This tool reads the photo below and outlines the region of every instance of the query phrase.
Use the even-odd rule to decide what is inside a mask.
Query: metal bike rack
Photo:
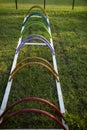
[[[0,126],[2,126],[8,120],[14,116],[18,114],[18,115],[22,113],[32,113],[30,112],[37,113],[41,113],[51,118],[57,122],[60,127],[61,125],[61,129],[56,129],[59,130],[68,130],[68,127],[65,121],[65,116],[64,118],[65,110],[63,99],[60,82],[59,80],[57,64],[56,59],[55,51],[53,43],[53,41],[51,33],[51,29],[49,19],[47,16],[47,14],[44,9],[39,6],[32,6],[29,10],[27,14],[24,19],[23,24],[21,31],[21,35],[19,39],[18,43],[14,57],[12,66],[9,77],[8,81],[4,95],[1,106],[0,111]],[[57,92],[59,104],[59,108],[55,106],[55,105],[44,99],[39,98],[35,97],[30,97],[22,99],[18,101],[17,101],[11,105],[7,107],[7,104],[11,88],[14,75],[20,70],[26,66],[30,65],[34,65],[36,64],[40,65],[48,69],[53,75],[55,77],[56,83]],[[53,63],[53,66],[46,60],[40,57],[32,56],[34,57],[27,57],[18,63],[17,62],[17,61],[19,54],[20,49],[24,46],[22,45],[35,45],[48,46],[48,47],[51,51]],[[50,113],[39,109],[29,109],[29,108],[18,110],[10,114],[5,118],[4,117],[5,114],[15,106],[23,102],[29,102],[32,101],[38,101],[49,105],[54,109],[56,110],[58,114],[61,118],[61,121],[56,117]],[[49,41],[44,37],[38,34],[32,34],[27,37],[28,38],[22,39],[22,37],[23,35],[28,28],[34,25],[39,25],[45,29],[49,35]],[[31,17],[35,17],[38,18],[38,16],[44,20],[47,25],[47,27],[42,23],[38,21],[34,21],[30,22],[30,20],[27,27],[26,24]],[[42,14],[39,12],[31,12],[32,8],[33,10],[34,8],[38,8],[44,13]],[[39,41],[40,41],[43,43],[29,43],[34,40]],[[33,60],[37,60],[37,62],[35,61],[30,61]],[[27,63],[23,63],[26,61],[27,61]]]

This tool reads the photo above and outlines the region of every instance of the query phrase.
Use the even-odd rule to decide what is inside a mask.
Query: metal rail
[[[58,95],[57,93],[58,97],[59,105],[61,113],[65,113],[65,109],[63,99],[61,87],[60,82],[59,83],[56,79],[56,85],[57,91]],[[54,68],[58,75],[58,69],[57,64],[56,57],[55,53],[54,56],[52,53],[52,56]],[[52,36],[50,39],[51,46],[54,48]],[[64,124],[67,129],[68,130],[68,127],[64,120],[62,119],[63,126]],[[51,35],[51,29],[49,25],[48,27],[49,32]],[[47,18],[49,24],[50,25],[49,19]]]
[[[9,82],[10,77],[9,75],[9,77],[5,91],[4,95],[1,106],[0,111],[0,115],[5,111],[7,104],[9,96],[11,90],[12,82],[14,80],[10,80]],[[19,53],[18,53],[14,55],[13,63],[12,66],[10,74],[12,71],[13,71],[16,66]],[[20,44],[22,39],[22,36],[21,36],[18,41],[18,43],[17,48]],[[22,26],[21,33],[23,31],[25,26]],[[26,18],[26,16],[24,19],[25,22]],[[2,120],[1,121],[2,123]]]

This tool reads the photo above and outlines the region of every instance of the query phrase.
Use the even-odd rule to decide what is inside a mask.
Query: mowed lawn
[[[70,3],[65,6],[62,4],[58,7],[54,5],[53,9],[51,8],[53,3],[52,1],[47,5],[46,9],[48,13],[50,21],[52,33],[56,55],[59,74],[61,85],[66,112],[66,119],[70,130],[86,130],[87,126],[87,69],[87,13],[86,6],[86,1],[82,2],[79,2],[79,6],[75,6],[75,10],[71,10],[71,6]],[[15,3],[7,3],[4,5],[3,1],[1,1],[0,16],[0,106],[2,101],[2,100],[5,89],[8,79],[15,51],[20,34],[21,26],[23,21],[24,15],[28,9],[33,3],[29,4],[23,4],[19,2],[18,10],[15,9]],[[55,86],[55,81],[52,75],[47,71],[43,68],[38,68],[38,66],[28,67],[19,72],[15,77],[12,86],[11,92],[9,97],[8,106],[15,101],[25,97],[32,96],[40,97],[50,101],[56,105],[58,105],[57,93]],[[46,117],[38,115],[32,114],[27,114],[17,116],[5,124],[4,128],[31,128],[58,128],[57,124],[52,120]],[[46,59],[52,64],[51,52],[46,48],[42,47],[24,47],[20,52],[18,60],[19,61],[27,56],[40,56]],[[47,106],[43,104],[30,102],[32,103],[22,104],[24,105],[18,105],[14,110],[27,107],[34,107],[38,108],[38,106],[46,110],[55,114],[55,112]],[[38,33],[42,33],[39,30]],[[41,1],[41,5],[42,3],[44,1]],[[32,28],[30,31],[32,32]],[[34,32],[36,31],[38,30],[34,30]]]

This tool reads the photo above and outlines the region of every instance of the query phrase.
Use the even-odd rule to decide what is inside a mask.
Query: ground
[[[70,3],[65,5],[64,3],[55,3],[59,5],[53,5],[52,1],[46,6],[46,10],[48,13],[51,25],[53,41],[54,41],[54,45],[56,53],[57,62],[59,73],[64,102],[66,110],[66,119],[69,126],[70,130],[86,130],[87,126],[87,98],[86,100],[87,94],[87,85],[86,87],[87,81],[87,26],[87,17],[86,0],[82,1],[80,0],[79,2],[77,1],[76,5],[74,10],[71,9],[71,7]],[[24,16],[24,15],[28,9],[31,5],[20,3],[19,2],[18,9],[19,10],[15,10],[15,4],[13,3],[4,4],[2,0],[1,4],[0,13],[0,91],[1,89],[0,98],[0,105],[2,100],[9,74],[12,63],[15,50],[19,36]],[[47,99],[57,105],[58,105],[57,95],[56,92],[54,78],[45,69],[33,67],[31,68],[27,68],[20,72],[14,79],[11,92],[8,103],[8,105],[17,100],[26,96],[36,96]],[[52,62],[50,51],[47,49],[31,47],[27,48],[25,47],[21,50],[18,61],[19,60],[20,60],[27,56],[37,55],[47,59],[51,64]],[[38,125],[43,124],[39,127],[45,128],[46,126],[46,120],[48,120],[48,118],[40,117],[38,115],[38,118],[32,115],[32,119],[30,121],[30,127],[35,128],[36,124],[38,128]],[[19,125],[23,127],[24,129],[26,125],[28,125],[27,121],[23,121],[29,118],[29,116],[25,115],[21,116],[21,117]],[[18,128],[17,123],[19,119],[20,118],[16,117],[12,121],[7,124],[6,124],[5,128],[9,128],[9,123],[11,128],[13,128],[15,123]],[[50,128],[56,128],[56,124],[52,122],[50,119],[47,125]],[[26,104],[26,106],[30,105],[30,107],[34,105],[38,107],[36,102],[36,104],[30,103],[32,104]],[[44,108],[47,110],[52,111],[49,107]],[[31,123],[34,119],[36,123]],[[16,109],[22,107],[19,105]],[[44,119],[44,123],[40,121]],[[40,31],[37,33],[41,33]],[[25,75],[27,75],[26,79]],[[52,79],[50,82],[50,78]],[[24,103],[23,108],[25,105]],[[38,105],[41,106],[41,104]],[[43,104],[42,107],[44,107]],[[37,76],[38,73],[38,78]]]

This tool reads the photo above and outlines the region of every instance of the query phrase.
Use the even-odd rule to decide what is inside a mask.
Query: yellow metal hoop
[[[52,69],[46,65],[40,62],[31,62],[27,63],[21,66],[16,69],[15,70],[10,76],[11,76],[9,80],[13,79],[14,76],[18,71],[27,66],[36,65],[40,65],[44,67],[50,71],[56,79],[58,82],[59,80],[58,75],[56,75]]]
[[[47,18],[48,16],[46,12],[41,6],[35,5],[36,6],[32,6],[28,11],[25,16],[27,16],[33,8],[39,8],[41,11],[42,9],[42,11],[45,15]]]
[[[14,72],[14,70],[15,72],[17,68],[20,67],[21,63],[22,65],[24,61],[35,59],[40,60],[44,62],[52,69],[56,76],[58,76],[58,75],[51,64],[46,60],[43,58],[34,56],[32,57],[28,57],[22,60],[17,64],[15,69],[12,71],[11,76]]]

